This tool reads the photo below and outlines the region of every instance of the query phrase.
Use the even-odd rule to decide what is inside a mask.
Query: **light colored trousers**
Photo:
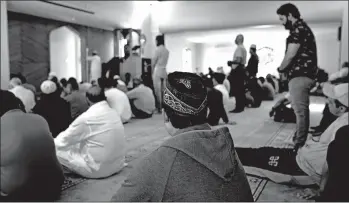
[[[307,139],[309,124],[310,120],[309,116],[309,106],[310,102],[309,95],[311,88],[314,82],[313,80],[307,77],[298,77],[291,79],[289,82],[289,90],[291,103],[292,107],[294,110],[296,117],[297,122],[296,133],[293,138],[294,145],[295,144],[299,144],[297,145],[303,146],[305,143]]]
[[[155,67],[154,70],[152,77],[153,81],[154,90],[156,97],[157,101],[159,102],[159,106],[158,107],[160,108],[162,100],[161,95],[162,97],[161,91],[164,91],[162,90],[161,89],[161,78],[163,78],[164,79],[163,84],[164,88],[165,87],[167,76],[166,67]]]

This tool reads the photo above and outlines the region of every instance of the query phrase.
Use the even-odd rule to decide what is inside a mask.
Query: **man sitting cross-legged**
[[[85,112],[75,119],[68,129],[58,135],[55,139],[55,143],[58,157],[61,164],[70,169],[71,171],[88,178],[100,178],[107,177],[122,170],[125,165],[124,163],[125,157],[125,135],[124,128],[118,113],[108,105],[103,89],[98,86],[93,86],[87,91],[86,96],[91,107]]]
[[[111,108],[112,108],[118,112],[123,123],[127,123],[131,118],[132,114],[130,103],[128,98],[126,94],[117,88],[117,84],[118,84],[117,80],[114,80],[110,78],[111,79],[104,79],[102,80],[104,84],[103,84],[105,88],[105,93],[107,100],[107,101]]]
[[[134,89],[133,89],[126,93],[130,101],[131,108],[133,115],[137,118],[142,118],[140,119],[148,118],[152,117],[153,112],[155,109],[155,98],[151,89],[143,84],[142,80],[140,77],[136,77],[133,79],[133,83]]]
[[[327,84],[323,87],[323,92],[328,98],[329,110],[338,117],[326,130],[322,135],[319,141],[315,142],[311,139],[307,140],[306,144],[296,152],[292,149],[284,149],[269,147],[264,147],[255,149],[249,148],[236,148],[236,150],[241,160],[241,161],[248,173],[252,173],[256,175],[265,176],[273,181],[280,183],[290,182],[302,185],[319,184],[323,174],[324,174],[323,167],[326,161],[326,155],[329,144],[334,139],[336,131],[343,126],[348,124],[348,83],[335,86]]]
[[[235,98],[231,98],[229,97],[229,93],[225,86],[224,85],[225,78],[226,76],[222,73],[214,73],[213,76],[213,84],[215,89],[220,91],[222,93],[223,97],[223,101],[224,107],[227,113],[228,112],[234,110],[235,106]],[[233,85],[231,88],[235,88]]]
[[[234,149],[234,144],[228,129],[225,127],[213,131],[206,122],[207,106],[207,92],[200,76],[192,73],[175,72],[168,75],[168,79],[164,91],[163,100],[165,128],[172,137],[166,141],[156,150],[141,161],[131,173],[117,193],[113,196],[112,201],[131,202],[137,201],[141,202],[152,201],[196,202],[223,201],[227,202],[238,201],[254,201],[251,192],[244,170]]]
[[[49,125],[42,116],[29,113],[25,113],[24,106],[20,99],[16,98],[14,94],[8,91],[1,90],[0,95],[1,103],[0,107],[1,125],[1,162],[0,166],[1,170],[1,174],[0,201],[18,201],[22,202],[31,201],[35,202],[40,201],[45,201],[50,202],[56,200],[60,195],[61,189],[64,179],[63,170],[56,156],[54,142],[50,132]]]

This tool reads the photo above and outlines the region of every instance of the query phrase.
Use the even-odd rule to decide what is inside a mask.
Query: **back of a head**
[[[265,82],[265,78],[261,77],[260,77],[257,79],[263,83]]]
[[[10,80],[9,89],[11,89],[15,87],[23,84],[19,78],[18,77],[14,77]]]
[[[214,87],[213,83],[212,78],[206,77],[207,76],[202,76],[203,82],[205,86],[205,87],[209,88],[213,88]]]
[[[79,90],[79,85],[76,79],[72,77],[70,79],[69,77],[67,84],[70,84],[73,91],[74,90]]]
[[[290,13],[294,18],[298,19],[302,18],[301,17],[300,13],[298,9],[294,4],[290,3],[285,3],[287,4],[284,4],[277,9],[277,13],[278,15],[289,16]]]
[[[213,75],[214,79],[216,80],[218,84],[223,84],[226,77],[224,73],[218,73],[216,71]]]
[[[91,89],[90,87],[86,93],[86,96],[89,101],[94,104],[102,101],[105,101],[106,99],[104,92],[104,91],[101,87],[97,86],[92,86]]]
[[[342,68],[349,68],[349,63],[347,62],[345,62],[342,64]]]
[[[22,101],[18,98],[11,92],[3,90],[1,90],[0,93],[1,104],[0,105],[0,115],[1,117],[6,113],[11,110],[19,109],[25,112],[24,103],[23,105]]]
[[[64,78],[63,77],[60,81],[60,82],[63,88],[64,86],[64,89],[67,85],[67,80]]]
[[[164,36],[163,35],[160,35],[156,36],[157,45],[164,45],[165,44],[164,40]]]
[[[206,122],[207,104],[207,90],[203,83],[202,78],[194,73],[178,72],[173,72],[168,75],[168,80],[167,80],[163,96],[163,103],[164,109],[172,125],[176,128],[181,129],[192,126],[202,124]]]

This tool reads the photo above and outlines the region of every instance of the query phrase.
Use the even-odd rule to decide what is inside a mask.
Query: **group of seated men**
[[[166,141],[156,150],[139,163],[113,197],[114,201],[253,201],[251,191],[242,165],[261,168],[286,175],[301,175],[297,183],[310,182],[302,176],[309,176],[313,183],[323,184],[319,170],[311,170],[315,166],[325,165],[327,148],[340,127],[347,125],[348,107],[348,86],[324,86],[324,93],[329,97],[329,109],[338,117],[324,133],[321,137],[324,141],[306,144],[297,155],[286,150],[266,148],[256,149],[235,148],[229,130],[225,127],[213,131],[208,123],[217,124],[217,106],[214,101],[220,100],[220,112],[225,112],[223,98],[215,96],[217,92],[213,86],[219,79],[216,74],[213,80],[204,79],[192,73],[176,72],[169,74],[163,94],[163,101],[165,128],[173,137]],[[129,121],[123,108],[117,107],[122,101],[120,92],[114,93],[119,84],[117,79],[101,79],[97,83],[89,85],[82,92],[75,79],[71,78],[65,83],[52,76],[40,86],[42,95],[31,110],[25,97],[16,97],[17,92],[1,91],[1,198],[7,201],[51,201],[58,198],[64,178],[62,165],[70,171],[88,178],[105,178],[118,172],[125,167],[125,135],[123,123]],[[155,109],[153,92],[141,83],[141,79],[134,78],[134,89],[126,92],[125,103],[129,99],[132,113],[142,118],[149,118]],[[22,86],[18,79],[16,85],[11,81],[11,87]],[[153,99],[145,99],[147,91]],[[314,163],[314,156],[318,157],[321,155],[323,159],[317,159]],[[224,123],[232,123],[225,116]],[[146,101],[140,102],[139,94]],[[142,111],[137,104],[146,109]],[[210,120],[207,115],[212,115]]]

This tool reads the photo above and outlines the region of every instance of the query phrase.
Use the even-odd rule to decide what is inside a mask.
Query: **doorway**
[[[50,44],[50,71],[56,73],[58,79],[64,78],[69,79],[67,78],[73,77],[77,79],[77,81],[82,81],[81,53],[81,39],[78,32],[71,28],[66,26],[62,26],[62,27],[55,29],[50,32],[49,40]]]

